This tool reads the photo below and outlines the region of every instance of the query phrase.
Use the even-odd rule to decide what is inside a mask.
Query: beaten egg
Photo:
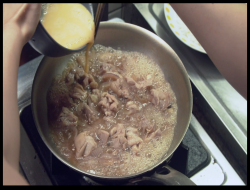
[[[95,27],[92,15],[82,4],[78,3],[49,3],[47,4],[43,4],[42,9],[43,12],[41,21],[44,27],[54,40],[61,45],[69,49],[78,49],[87,44],[93,44]]]

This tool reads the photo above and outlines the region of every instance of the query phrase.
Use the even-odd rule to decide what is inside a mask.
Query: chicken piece
[[[98,83],[94,81],[89,84],[89,85],[91,89],[97,89],[98,87]]]
[[[98,89],[94,89],[93,88],[92,93],[98,97],[99,100],[101,97],[100,90]]]
[[[151,75],[147,75],[147,76],[146,80],[144,77],[143,80],[139,81],[138,80],[138,85],[142,86],[142,88],[145,88],[152,87],[153,83],[153,77]]]
[[[150,123],[149,120],[144,117],[143,117],[141,121],[140,120],[138,129],[142,131],[144,133],[151,133],[153,131],[155,127],[154,128],[155,125]]]
[[[155,106],[159,106],[160,110],[164,111],[165,109],[166,111],[167,107],[171,105],[171,101],[172,101],[168,93],[164,92],[161,91],[156,89],[153,89],[149,92],[151,92],[151,101]]]
[[[99,89],[100,91],[105,92],[109,90],[111,83],[111,81],[106,81],[108,82],[102,82],[99,87]]]
[[[109,137],[109,133],[107,131],[103,130],[98,130],[96,133],[96,134],[98,138],[102,144],[106,145],[107,142]]]
[[[123,66],[120,62],[119,66],[117,63],[116,66],[105,62],[102,62],[100,65],[99,74],[101,75],[108,72],[116,72],[120,74],[123,72]]]
[[[96,104],[97,103],[99,102],[98,96],[94,94],[91,94],[89,95],[88,104],[90,104],[90,101]]]
[[[136,92],[140,91],[144,89],[143,87],[145,87],[143,85],[138,83],[133,79],[130,77],[125,77],[125,79],[128,85],[129,85],[130,91],[135,92]]]
[[[113,148],[118,148],[122,147],[124,150],[127,146],[127,139],[125,137],[125,129],[123,125],[124,124],[117,124],[116,126],[111,129],[110,134],[112,141],[111,146],[115,147]]]
[[[74,80],[78,81],[80,84],[81,82],[82,81],[84,76],[84,72],[83,68],[76,67],[74,66],[70,71],[68,75],[66,76],[65,80],[66,84],[70,85],[74,83]]]
[[[121,96],[127,99],[132,99],[132,98],[129,92],[129,89],[125,88],[127,87],[122,87],[121,94]]]
[[[126,127],[126,136],[128,140],[128,145],[130,146],[134,146],[132,145],[138,144],[142,142],[142,140],[139,136],[139,133],[137,129],[132,127],[128,127],[127,129]]]
[[[74,81],[74,73],[71,72],[66,76],[65,80],[66,84],[71,85]]]
[[[122,76],[116,72],[107,72],[102,75],[102,80],[105,81],[112,80],[116,80],[122,78]]]
[[[126,108],[128,111],[128,113],[126,114],[130,115],[135,113],[139,111],[139,107],[137,102],[133,101],[128,101],[126,104]]]
[[[142,90],[152,86],[153,82],[153,80],[150,74],[149,76],[148,74],[147,78],[137,82],[135,80],[130,77],[125,77],[125,79],[127,83],[133,90],[134,91]]]
[[[125,136],[125,129],[123,125],[124,124],[117,124],[116,126],[112,128],[110,132],[110,136],[113,138],[116,138],[120,135]]]
[[[98,103],[99,107],[100,105],[103,112],[104,112],[105,116],[109,116],[113,115],[117,112],[118,108],[117,108],[119,103],[117,99],[116,99],[114,95],[110,95],[109,93],[105,92],[103,94],[102,92],[101,101]]]
[[[66,107],[74,107],[75,105],[74,100],[73,102],[72,97],[71,99],[68,93],[67,96],[68,106]]]
[[[81,85],[77,83],[74,88],[73,93],[70,93],[70,97],[76,99],[80,99],[78,100],[84,101],[84,99],[86,99],[88,94],[87,91],[85,91]]]
[[[98,56],[98,59],[100,62],[111,63],[113,62],[113,58],[114,54],[112,53],[106,52],[108,53],[103,53]]]
[[[79,104],[77,108],[77,112],[80,114],[84,114],[86,119],[87,119],[89,123],[91,123],[97,120],[98,119],[97,114],[95,110],[85,103],[84,104],[83,102]]]
[[[89,123],[91,123],[96,120],[97,120],[97,115],[94,110],[92,110],[86,103],[83,107],[83,112],[85,113],[86,117],[87,118]]]
[[[148,142],[152,140],[154,138],[156,138],[162,135],[160,134],[162,133],[160,129],[155,130],[157,131],[151,133],[147,133],[144,139],[144,142]]]
[[[139,125],[138,129],[142,131],[144,133],[146,133],[144,137],[144,142],[148,142],[152,140],[155,137],[159,137],[161,135],[161,131],[162,130],[158,129],[155,131],[154,132],[155,128],[155,124],[150,122],[149,121],[149,120],[144,117],[143,117],[139,124]]]
[[[116,123],[115,119],[111,116],[104,116],[103,119],[104,120],[109,123]]]
[[[122,93],[121,86],[121,80],[119,79],[113,82],[111,82],[110,87],[112,91],[116,94],[117,94],[118,97],[120,97]]]
[[[137,86],[138,85],[135,81],[135,80],[130,77],[125,77],[126,82],[131,86]]]
[[[128,99],[132,99],[129,93],[129,91],[128,86],[124,84],[124,79],[122,78],[120,78],[115,81],[111,82],[111,83],[110,87],[112,91],[116,94],[117,94],[118,97],[123,97]]]
[[[75,144],[76,152],[76,158],[86,157],[89,156],[92,151],[96,148],[97,148],[97,144],[94,140],[93,137],[87,135],[87,131],[83,132],[79,134],[78,135],[75,139],[74,144]]]
[[[72,66],[72,67],[69,73],[66,77],[65,79],[65,83],[68,85],[72,85],[70,84],[74,83],[76,70],[77,70],[77,66],[73,65]]]
[[[151,92],[152,98],[152,102],[153,104],[158,106],[160,102],[160,100],[164,99],[168,96],[165,95],[167,94],[163,92],[155,89],[153,89],[149,92]]]
[[[116,138],[112,139],[112,141],[111,146],[115,148],[116,149],[121,148],[121,146],[124,150],[127,146],[127,139],[123,136],[119,135],[121,136],[119,136]]]
[[[73,127],[77,126],[78,119],[79,118],[72,113],[74,112],[72,112],[66,107],[62,107],[62,110],[57,121],[59,123],[59,127]]]
[[[75,73],[75,77],[76,81],[81,82],[83,79],[85,75],[84,69],[82,68],[77,68]]]
[[[88,100],[87,101],[89,106],[91,107],[95,107],[96,104],[100,101],[101,97],[99,89],[93,89],[92,92],[92,94],[89,93]]]
[[[138,143],[140,144],[136,144],[131,147],[131,149],[134,153],[138,153],[141,149],[142,147],[142,143]]]
[[[115,66],[107,63],[101,63],[100,66],[99,74],[101,74],[112,71],[115,71]]]
[[[79,65],[83,68],[85,67],[85,56],[79,56],[75,58],[77,59],[76,60]]]
[[[127,129],[126,127],[126,136],[128,141],[128,145],[131,147],[132,151],[136,153],[139,152],[142,147],[142,144],[143,140],[139,137],[139,133],[137,129],[132,127],[128,127]]]
[[[85,89],[90,83],[94,81],[94,79],[92,75],[90,74],[85,74],[84,76],[83,85]]]
[[[92,89],[94,89],[98,88],[98,83],[96,82],[95,81],[92,75],[90,74],[88,74],[84,73],[86,74],[82,77],[84,77],[83,84],[84,89],[86,89],[88,86]]]

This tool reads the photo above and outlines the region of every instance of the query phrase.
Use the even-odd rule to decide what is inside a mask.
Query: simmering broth
[[[55,78],[48,92],[47,100],[48,108],[48,117],[52,139],[60,151],[69,161],[73,165],[86,172],[104,176],[125,176],[142,171],[156,164],[167,152],[172,142],[176,123],[177,111],[176,99],[170,85],[165,79],[164,75],[159,66],[145,55],[137,52],[130,52],[118,50],[100,45],[95,45],[89,52],[89,73],[85,72],[86,59],[85,52],[76,53],[69,62],[63,73]]]

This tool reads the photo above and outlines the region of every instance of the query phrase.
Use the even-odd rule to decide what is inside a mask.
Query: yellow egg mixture
[[[47,32],[51,35],[53,39],[61,45],[69,49],[77,49],[89,43],[88,49],[91,47],[94,41],[94,35],[95,27],[92,15],[90,13],[82,4],[78,3],[49,3],[42,6],[43,12],[43,17],[41,21]]]

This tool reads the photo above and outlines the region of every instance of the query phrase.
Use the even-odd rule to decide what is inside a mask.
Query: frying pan
[[[189,126],[193,104],[191,87],[188,75],[180,59],[169,45],[156,35],[149,31],[138,26],[126,23],[105,22],[101,22],[99,28],[95,41],[95,44],[99,44],[111,47],[115,49],[119,48],[126,51],[136,51],[144,54],[155,61],[160,67],[165,75],[165,79],[169,82],[176,96],[178,109],[177,116],[177,123],[174,132],[174,137],[171,145],[168,151],[159,161],[158,163],[140,172],[125,176],[113,177],[97,175],[83,171],[70,164],[64,156],[60,154],[60,153],[51,139],[49,133],[49,128],[47,116],[47,105],[46,98],[48,90],[54,77],[61,74],[72,54],[61,57],[44,57],[39,66],[36,72],[32,88],[32,94],[31,101],[34,120],[38,131],[45,144],[58,159],[71,168],[95,180],[104,181],[121,181],[126,180],[138,184],[142,182],[149,184],[153,184],[158,183],[168,185],[180,184],[195,185],[192,181],[184,175],[168,166],[163,167],[169,172],[164,172],[154,173],[150,178],[146,177],[138,178],[151,171],[169,158],[174,152],[182,140]]]

